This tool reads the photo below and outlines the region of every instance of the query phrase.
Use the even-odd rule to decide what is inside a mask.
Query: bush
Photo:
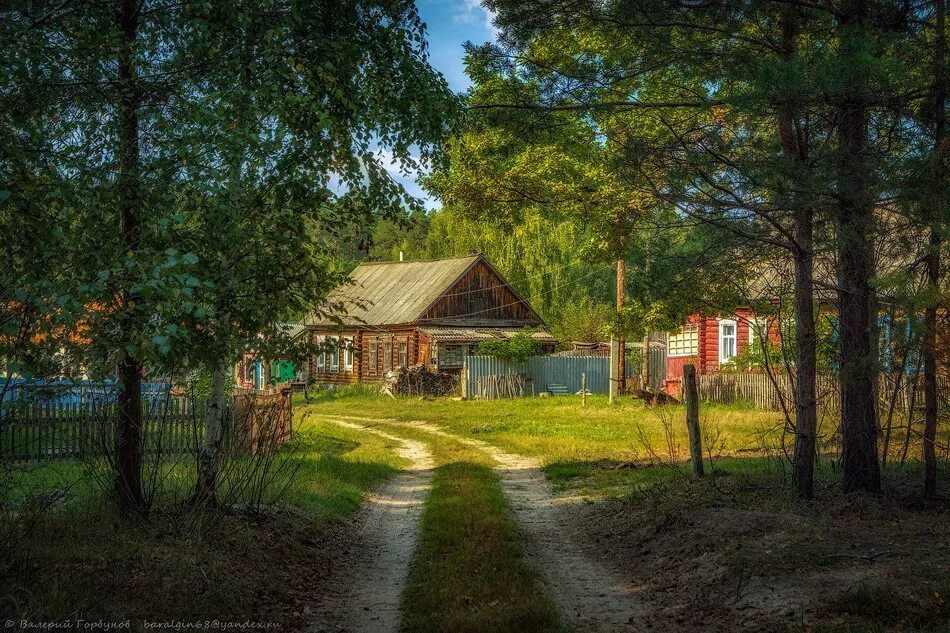
[[[531,356],[540,355],[542,348],[541,342],[533,339],[531,330],[524,330],[507,339],[499,339],[481,342],[476,350],[479,355],[493,356],[504,360],[516,362],[525,362]]]

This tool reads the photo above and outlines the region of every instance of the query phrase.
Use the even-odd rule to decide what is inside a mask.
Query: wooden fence
[[[782,402],[790,411],[794,409],[793,384],[789,376],[785,373],[774,375],[774,381],[765,373],[720,373],[697,376],[700,398],[704,401],[723,404],[748,403],[758,408],[770,410],[782,410]],[[922,378],[881,375],[878,394],[882,410],[893,406],[895,411],[906,411],[923,406]],[[820,375],[817,379],[817,393],[819,406],[831,410],[837,410],[840,406],[839,384],[836,376]],[[950,391],[950,383],[945,379],[937,386],[944,404]]]
[[[0,419],[0,463],[22,463],[42,461],[97,458],[114,453],[117,412],[115,403],[99,403],[90,401],[82,403],[8,403]],[[253,392],[245,390],[235,392],[232,412],[234,446],[236,450],[254,452],[276,448],[289,440],[292,433],[292,397],[289,389]],[[143,399],[143,451],[148,454],[179,455],[196,455],[202,439],[206,404],[196,404],[188,398],[171,397],[161,400]]]
[[[19,404],[5,411],[0,428],[0,461],[9,463],[64,459],[79,459],[104,456],[114,452],[115,431],[117,416],[116,403],[72,403],[50,402],[39,404]],[[164,400],[143,400],[143,449],[149,453],[176,454],[194,453],[200,440],[204,407],[194,406],[190,400],[183,398],[169,398]]]
[[[259,390],[239,390],[235,392],[233,405],[234,435],[234,446],[237,451],[256,453],[274,450],[289,441],[292,435],[292,391],[289,387],[281,389]]]

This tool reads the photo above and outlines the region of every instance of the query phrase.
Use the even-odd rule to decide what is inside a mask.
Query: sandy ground
[[[407,426],[470,445],[484,452],[496,462],[502,486],[524,538],[529,563],[540,575],[544,589],[561,611],[565,620],[574,630],[594,633],[636,631],[643,630],[646,613],[644,604],[638,595],[639,588],[585,550],[572,536],[572,507],[578,499],[557,496],[553,493],[537,460],[509,453],[484,442],[451,434],[434,425],[423,422],[403,422],[392,420],[377,420],[389,424]],[[360,418],[333,416],[327,419],[352,423],[378,421]]]
[[[419,522],[425,498],[431,486],[433,462],[430,453],[423,443],[395,436],[356,422],[333,419],[336,424],[369,432],[399,443],[398,454],[411,461],[410,467],[388,481],[367,499],[353,524],[355,530],[347,559],[340,561],[328,589],[314,609],[317,616],[311,631],[395,633],[400,629],[400,602],[419,535]]]

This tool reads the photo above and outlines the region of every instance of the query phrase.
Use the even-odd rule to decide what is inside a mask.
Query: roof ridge
[[[475,258],[483,256],[481,252],[472,254],[444,257],[433,259],[421,259],[393,260],[363,261],[359,262],[357,266],[370,265],[387,265],[396,264],[419,263],[435,263],[444,261]]]

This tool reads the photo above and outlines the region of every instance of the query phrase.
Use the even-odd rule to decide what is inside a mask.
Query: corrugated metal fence
[[[609,385],[609,358],[604,356],[531,356],[526,363],[511,362],[488,356],[468,356],[465,360],[464,372],[466,397],[484,399],[517,395],[537,395],[553,385],[563,386],[571,394],[581,390],[582,376],[586,375],[586,386],[590,393],[607,393]],[[511,388],[500,388],[502,382],[510,386],[511,381],[500,381],[498,377],[519,376],[523,379],[522,393],[512,392]],[[632,370],[628,365],[628,374]]]

